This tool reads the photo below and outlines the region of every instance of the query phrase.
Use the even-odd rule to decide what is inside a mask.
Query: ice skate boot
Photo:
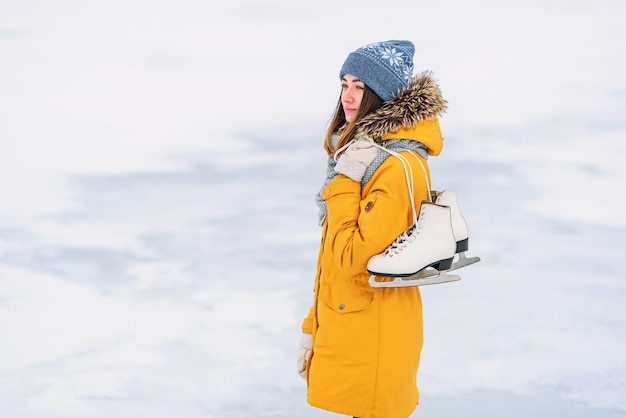
[[[421,205],[417,223],[402,234],[382,253],[374,256],[368,261],[367,268],[371,275],[369,281],[371,287],[400,287],[442,283],[459,280],[460,276],[448,275],[446,271],[451,267],[456,252],[456,241],[452,229],[450,208],[423,201]],[[419,273],[430,266],[438,269],[427,277],[418,277]],[[376,276],[392,277],[393,281],[377,281]]]
[[[460,211],[455,191],[445,190],[441,192],[432,191],[433,196],[433,200],[436,204],[450,207],[451,213],[452,230],[456,241],[456,253],[459,257],[452,265],[451,270],[455,270],[475,263],[480,261],[480,257],[466,257],[466,252],[469,248],[469,239],[467,223]]]
[[[467,224],[459,209],[458,202],[455,192],[450,190],[438,191],[432,190],[431,195],[432,201],[439,205],[451,207],[451,218],[452,228],[456,243],[456,252],[458,259],[452,263],[449,272],[475,263],[480,262],[480,257],[467,257],[466,252],[469,247],[469,240]],[[423,278],[439,274],[437,269],[432,269],[422,270],[418,275]]]

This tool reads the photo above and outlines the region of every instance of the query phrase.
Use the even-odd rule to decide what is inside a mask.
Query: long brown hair
[[[330,155],[354,138],[357,129],[357,122],[363,117],[373,111],[381,107],[384,102],[370,88],[365,85],[362,100],[354,123],[346,123],[345,113],[341,101],[341,94],[340,96],[326,134],[324,142],[324,150]],[[335,148],[332,143],[332,135],[336,132],[340,133],[340,138]]]

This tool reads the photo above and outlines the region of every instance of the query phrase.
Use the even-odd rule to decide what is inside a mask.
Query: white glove
[[[364,175],[367,168],[379,153],[382,152],[371,139],[358,139],[353,142],[339,158],[335,167],[335,171],[348,177],[355,181],[360,182]]]
[[[296,361],[297,371],[300,376],[304,379],[306,379],[306,370],[307,370],[309,354],[310,354],[312,346],[312,335],[308,333],[303,333],[297,350]]]

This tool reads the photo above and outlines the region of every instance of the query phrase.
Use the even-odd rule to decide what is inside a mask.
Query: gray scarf
[[[428,158],[427,148],[423,143],[412,140],[398,139],[385,141],[376,141],[377,143],[394,152],[409,151],[413,150],[418,152],[420,156],[426,159]],[[319,225],[322,226],[325,220],[327,213],[327,207],[325,199],[322,196],[322,192],[338,173],[334,170],[336,162],[331,154],[328,159],[328,163],[326,173],[326,177],[322,186],[316,197],[316,202],[319,208]],[[382,151],[372,162],[366,170],[361,182],[361,189],[365,186],[373,176],[376,171],[391,154]],[[332,142],[335,147],[339,138],[339,134],[334,134],[332,138]]]

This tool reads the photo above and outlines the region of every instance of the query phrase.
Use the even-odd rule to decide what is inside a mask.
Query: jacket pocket
[[[361,311],[367,309],[370,305],[374,295],[374,290],[348,286],[344,286],[335,284],[325,284],[320,290],[320,298],[325,305],[337,313],[343,314]]]

